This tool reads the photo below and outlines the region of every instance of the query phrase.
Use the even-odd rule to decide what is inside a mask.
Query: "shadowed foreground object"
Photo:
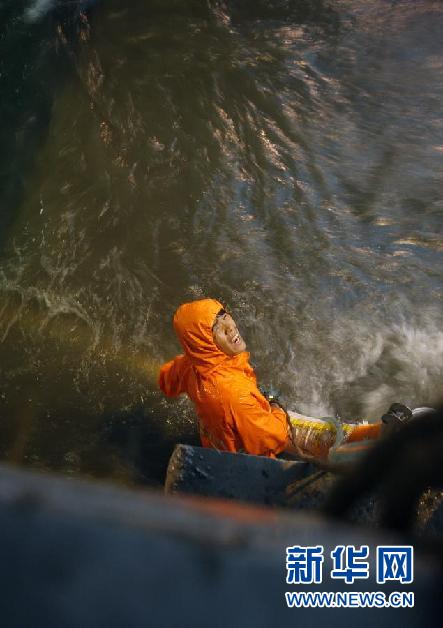
[[[376,544],[400,542],[395,536],[329,521],[317,515],[256,508],[213,499],[166,497],[155,493],[128,491],[109,486],[16,470],[3,465],[0,469],[0,523],[2,531],[0,558],[1,618],[4,627],[63,628],[77,627],[88,628],[167,626],[219,627],[223,626],[268,627],[272,625],[286,625],[296,619],[308,627],[323,621],[333,628],[358,620],[360,628],[373,626],[374,612],[369,609],[287,609],[284,593],[292,587],[285,582],[286,546],[324,544],[325,557],[338,544],[369,544],[371,552],[370,579],[351,586],[330,578],[327,569],[321,585],[305,585],[304,591],[380,590],[381,585],[376,584],[373,560]],[[437,626],[440,583],[438,565],[433,558],[415,551],[414,582],[405,588],[415,593],[415,608],[377,609],[377,627]],[[397,583],[385,583],[382,590],[387,594],[402,587]]]
[[[369,491],[379,489],[381,503],[380,518],[381,525],[401,531],[409,531],[412,526],[418,501],[423,492],[429,488],[443,489],[443,409],[441,405],[436,411],[432,410],[421,416],[415,418],[385,439],[380,440],[351,471],[340,480],[331,492],[324,509],[327,514],[343,517],[360,497]]]

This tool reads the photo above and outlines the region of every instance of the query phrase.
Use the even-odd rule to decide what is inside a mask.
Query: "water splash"
[[[401,321],[389,324],[380,317],[372,319],[344,316],[332,328],[324,327],[316,333],[304,332],[303,359],[297,351],[293,351],[288,370],[292,375],[292,385],[285,395],[296,400],[296,406],[301,411],[314,416],[333,416],[337,413],[346,418],[361,417],[370,420],[378,420],[391,404],[396,401],[415,407],[422,405],[434,406],[443,395],[441,383],[443,379],[443,333],[439,324],[440,315],[433,309],[421,313],[421,318],[411,314],[411,322]]]
[[[24,18],[26,22],[33,23],[42,19],[54,9],[60,8],[71,9],[76,9],[79,11],[83,11],[97,2],[97,0],[33,0],[25,10],[24,13]]]
[[[367,372],[365,384],[370,389],[362,393],[362,405],[366,414],[377,416],[383,413],[392,401],[398,400],[412,407],[423,405],[435,405],[443,395],[442,383],[443,379],[443,332],[432,324],[425,328],[419,328],[403,323],[387,330],[381,342],[381,350],[378,358],[374,363],[370,364]],[[381,372],[386,379],[386,373],[390,374],[388,383],[381,381]]]
[[[34,0],[26,10],[24,14],[25,20],[32,23],[37,21],[40,19],[50,11],[54,4],[56,4],[56,0]]]

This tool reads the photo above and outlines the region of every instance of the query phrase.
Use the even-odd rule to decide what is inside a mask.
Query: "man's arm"
[[[182,393],[186,392],[186,381],[190,366],[187,358],[183,355],[179,355],[169,362],[165,364],[160,368],[158,384],[161,390],[168,396],[176,396]]]
[[[230,409],[235,427],[244,449],[249,454],[270,456],[274,457],[286,449],[289,445],[288,425],[285,412],[279,407],[272,407],[262,396],[258,398],[252,394],[241,395],[236,399],[231,398]]]

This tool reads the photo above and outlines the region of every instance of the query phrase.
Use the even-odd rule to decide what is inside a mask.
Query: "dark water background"
[[[73,2],[7,0],[0,3],[0,454],[3,459],[36,467],[107,477],[127,483],[160,481],[173,442],[196,440],[193,410],[185,399],[167,403],[156,389],[157,366],[179,351],[171,326],[172,313],[182,301],[205,296],[217,297],[231,309],[247,342],[262,383],[279,390],[290,406],[310,414],[376,419],[393,400],[421,406],[441,398],[443,343],[442,320],[443,106],[443,3],[432,1],[342,0],[254,1],[177,0]]]

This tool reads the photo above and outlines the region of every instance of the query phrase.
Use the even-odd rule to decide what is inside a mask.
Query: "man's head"
[[[228,356],[233,357],[244,351],[246,347],[231,316],[224,311],[223,306],[219,301],[212,299],[203,299],[180,305],[174,316],[174,327],[178,337],[186,353],[195,366],[203,368],[212,368]]]
[[[212,329],[213,338],[216,345],[220,350],[229,356],[232,357],[246,350],[246,345],[237,328],[236,324],[231,315],[227,313],[224,309],[221,309],[216,316]]]

